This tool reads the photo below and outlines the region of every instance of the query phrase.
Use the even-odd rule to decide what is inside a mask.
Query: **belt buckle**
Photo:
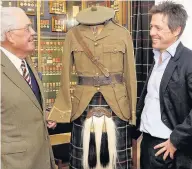
[[[105,107],[99,106],[95,106],[97,107],[94,107],[90,110],[89,110],[87,114],[87,118],[89,118],[93,116],[99,117],[106,116],[109,118],[113,117],[112,116],[112,112],[111,112],[107,109]]]
[[[96,87],[100,87],[100,83],[99,76],[94,76],[93,79],[93,86]]]
[[[107,85],[114,83],[112,81],[112,79],[110,75],[109,77],[105,77],[105,79],[103,81],[104,84]]]

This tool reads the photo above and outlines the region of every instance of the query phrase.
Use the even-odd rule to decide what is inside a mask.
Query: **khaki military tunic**
[[[73,94],[70,94],[70,81],[71,67],[73,63],[76,68],[77,76],[87,76],[91,77],[104,76],[100,69],[95,65],[91,61],[84,52],[81,46],[77,41],[73,34],[72,29],[68,31],[65,41],[64,50],[64,54],[62,59],[63,67],[62,73],[61,80],[62,85],[50,114],[54,120],[58,121],[67,122],[72,121],[78,118],[84,111],[95,93],[101,92],[107,102],[116,115],[123,120],[127,121],[130,120],[130,122],[135,123],[136,95],[137,97],[136,90],[137,89],[136,82],[136,78],[135,63],[133,51],[133,46],[131,37],[129,32],[124,28],[116,24],[112,21],[109,21],[98,36],[94,36],[94,35],[89,26],[83,25],[79,25],[77,26],[85,42],[95,57],[108,69],[110,74],[123,74],[124,78],[124,83],[120,84],[112,84],[100,86],[77,85]]]

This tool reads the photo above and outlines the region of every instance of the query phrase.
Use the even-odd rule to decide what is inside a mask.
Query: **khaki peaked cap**
[[[86,25],[94,25],[101,24],[110,19],[114,17],[115,13],[115,11],[111,8],[100,6],[94,6],[89,8],[88,8],[79,12],[76,17],[76,20],[80,23]]]

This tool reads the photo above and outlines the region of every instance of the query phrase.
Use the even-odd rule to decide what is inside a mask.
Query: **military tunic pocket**
[[[84,66],[86,65],[90,65],[91,62],[85,53],[83,49],[80,45],[76,44],[74,44],[72,49],[74,58],[74,63],[76,67],[76,70],[79,72],[90,72],[89,67],[90,66]]]
[[[77,71],[79,68],[81,71],[81,64],[78,63],[81,63],[82,57],[81,58],[83,51],[83,49],[78,45],[73,45],[72,49],[73,53],[74,60],[76,67]]]
[[[103,48],[103,58],[104,64],[110,71],[115,72],[122,72],[123,70],[123,58],[125,51],[125,49],[123,45],[115,44],[111,45],[104,45]]]
[[[79,106],[79,105],[83,91],[83,87],[81,86],[76,86],[76,87],[72,96],[72,116],[71,114],[72,118],[78,110]]]
[[[129,119],[131,115],[129,103],[129,99],[127,95],[126,88],[124,85],[119,85],[114,88],[117,102],[118,102],[119,107],[123,115],[126,119]]]

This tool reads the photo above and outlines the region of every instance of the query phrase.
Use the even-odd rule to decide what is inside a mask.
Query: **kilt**
[[[86,118],[87,113],[92,107],[99,106],[103,106],[108,109],[111,110],[112,114],[112,118],[116,126],[117,146],[116,144],[117,151],[117,155],[116,168],[119,169],[131,169],[132,164],[131,151],[132,142],[131,133],[131,127],[128,122],[122,120],[117,116],[115,114],[110,108],[101,93],[96,93],[83,113],[79,118],[73,121],[72,128],[71,138],[70,147],[70,156],[69,165],[70,169],[83,169],[82,159],[83,155],[83,141],[82,137],[83,125]]]

